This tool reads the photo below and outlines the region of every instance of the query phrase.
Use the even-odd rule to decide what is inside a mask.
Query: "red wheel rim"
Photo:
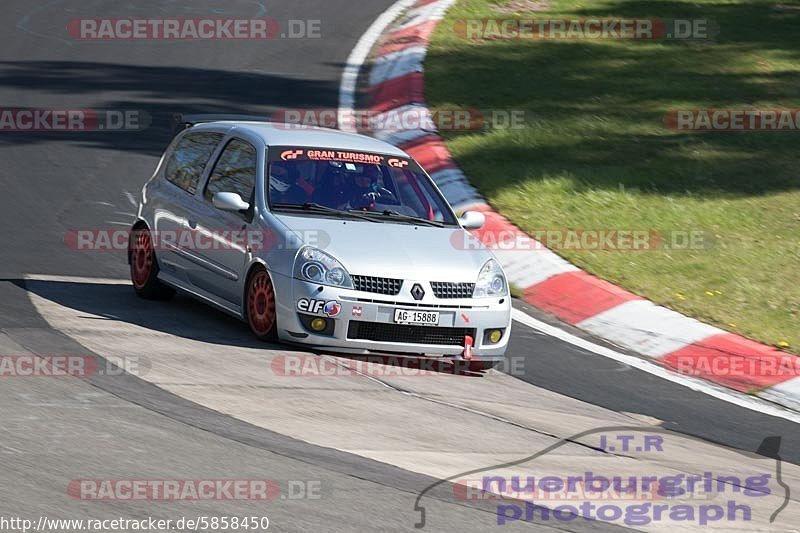
[[[135,240],[131,260],[131,268],[132,282],[137,289],[141,289],[145,287],[150,277],[153,264],[153,249],[150,234],[146,229],[135,233]]]
[[[261,271],[252,276],[248,290],[248,317],[250,325],[253,330],[257,335],[264,336],[268,334],[273,327],[275,320],[275,301],[273,288],[267,272]]]

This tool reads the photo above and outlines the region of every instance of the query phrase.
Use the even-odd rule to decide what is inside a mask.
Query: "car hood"
[[[394,223],[379,223],[349,219],[345,220],[333,218],[286,215],[281,214],[276,217],[307,244],[317,246],[340,261],[350,274],[386,277],[414,280],[466,282],[475,282],[482,265],[494,256],[463,229]]]

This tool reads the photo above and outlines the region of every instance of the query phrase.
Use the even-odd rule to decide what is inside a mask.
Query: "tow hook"
[[[473,336],[466,335],[464,339],[464,350],[462,355],[465,360],[472,360],[473,356]]]

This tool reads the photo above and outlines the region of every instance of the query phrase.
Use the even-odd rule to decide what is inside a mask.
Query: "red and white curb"
[[[706,324],[655,304],[581,270],[541,245],[527,251],[498,249],[493,239],[482,239],[492,246],[510,281],[523,290],[526,302],[592,334],[652,359],[667,367],[743,392],[747,392],[800,411],[800,358]],[[430,36],[438,23],[455,0],[404,0],[395,4],[368,30],[352,53],[342,81],[340,112],[354,108],[355,81],[371,47],[373,60],[368,78],[368,105],[372,113],[400,113],[410,108],[425,113],[423,65]],[[420,129],[371,132],[373,136],[398,146],[413,156],[428,172],[457,211],[474,210],[484,212],[487,224],[475,233],[479,237],[498,235],[522,235],[521,231],[491,208],[458,167],[436,131]]]

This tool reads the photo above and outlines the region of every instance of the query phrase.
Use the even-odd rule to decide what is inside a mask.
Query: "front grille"
[[[405,307],[419,307],[435,309],[462,309],[485,308],[489,306],[456,305],[440,304],[433,304],[417,302],[399,301],[365,298],[343,298],[343,299],[357,302],[372,303]]]
[[[355,289],[361,291],[389,295],[397,295],[400,291],[404,280],[390,278],[369,276],[353,275],[352,278]]]
[[[351,321],[348,328],[348,339],[358,339],[385,342],[410,343],[440,345],[463,346],[465,336],[475,336],[475,328],[442,327],[403,325],[373,322]]]
[[[475,287],[474,283],[437,282],[436,282],[431,282],[431,286],[433,290],[434,294],[437,298],[471,298]]]

